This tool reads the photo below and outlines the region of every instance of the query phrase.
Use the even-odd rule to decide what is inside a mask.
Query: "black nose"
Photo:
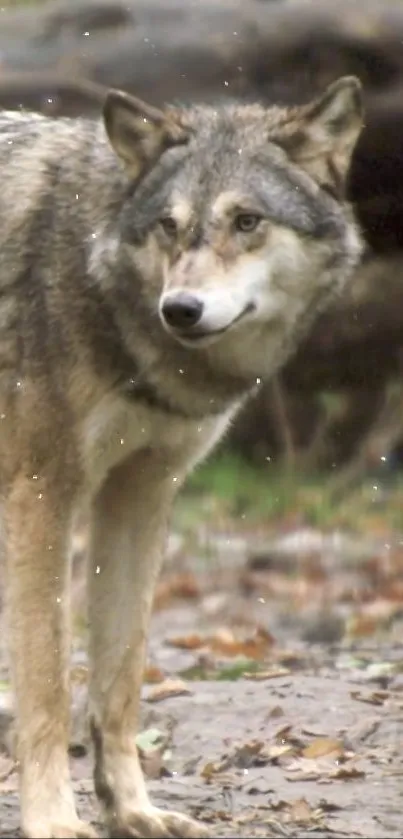
[[[203,309],[203,304],[197,297],[185,292],[178,292],[177,294],[166,299],[163,303],[161,308],[163,317],[168,325],[174,328],[181,329],[186,329],[195,326],[199,321],[202,315]]]

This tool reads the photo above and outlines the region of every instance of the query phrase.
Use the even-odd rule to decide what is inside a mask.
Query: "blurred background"
[[[342,74],[358,74],[365,88],[366,124],[354,158],[348,190],[368,242],[364,260],[347,292],[318,322],[289,365],[250,403],[219,450],[191,478],[176,507],[165,570],[157,590],[148,679],[156,681],[175,671],[186,678],[236,678],[269,666],[301,670],[305,653],[316,643],[334,651],[333,663],[358,673],[370,671],[384,685],[399,672],[403,598],[403,0],[97,0],[0,0],[0,107],[37,109],[54,117],[98,114],[104,86],[119,86],[157,105],[172,100],[237,96],[278,103],[304,102]],[[85,552],[85,526],[75,538],[77,604],[81,602],[80,558]]]

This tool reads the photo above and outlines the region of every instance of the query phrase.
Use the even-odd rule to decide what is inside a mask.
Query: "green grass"
[[[323,528],[341,527],[356,531],[366,529],[372,524],[378,528],[384,523],[386,527],[401,529],[403,518],[402,514],[403,496],[403,473],[398,473],[391,477],[369,477],[359,488],[335,501],[330,491],[329,474],[309,475],[299,471],[288,471],[267,461],[260,468],[247,463],[237,456],[226,452],[221,452],[197,469],[189,479],[178,502],[176,514],[179,526],[190,532],[196,522],[214,523],[220,520],[235,519],[246,524],[265,523],[275,526],[285,520],[295,519],[302,523]]]
[[[196,664],[179,672],[180,677],[188,681],[236,681],[241,678],[247,673],[258,673],[264,669],[263,664],[249,658],[239,657],[239,659],[227,664],[222,664],[215,668],[209,668],[205,666]]]

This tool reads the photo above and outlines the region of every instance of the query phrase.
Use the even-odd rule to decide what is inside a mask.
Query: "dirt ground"
[[[157,591],[143,695],[143,724],[138,744],[154,803],[187,812],[209,824],[213,837],[334,837],[399,837],[403,836],[403,669],[402,665],[403,609],[403,541],[398,533],[374,532],[365,536],[293,526],[274,531],[223,524],[215,529],[202,523],[196,533],[172,532],[167,565]],[[86,686],[85,629],[82,618],[83,594],[79,559],[75,581],[76,629],[72,671],[74,719],[71,764],[81,816],[91,820],[103,837],[91,780],[91,757],[84,720]],[[6,747],[10,739],[3,726],[3,753],[0,757],[0,837],[19,837],[16,771]],[[0,695],[3,723],[7,719],[10,696],[5,665]]]

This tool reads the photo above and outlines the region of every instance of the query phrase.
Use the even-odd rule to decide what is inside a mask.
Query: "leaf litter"
[[[238,837],[319,835],[324,836],[401,836],[401,781],[403,762],[397,746],[402,734],[402,690],[401,641],[403,602],[403,546],[393,535],[376,533],[375,547],[360,554],[356,539],[354,557],[333,552],[330,536],[315,540],[314,549],[287,526],[279,537],[260,528],[259,539],[271,543],[258,554],[253,544],[254,532],[246,532],[244,557],[238,546],[233,566],[224,563],[222,546],[232,532],[242,533],[239,523],[225,521],[217,550],[210,532],[208,559],[201,561],[194,538],[189,551],[184,543],[165,570],[156,594],[148,664],[145,669],[143,699],[157,721],[145,725],[137,738],[140,759],[156,804],[170,807],[176,796],[179,809],[191,811],[212,825],[213,835]],[[72,772],[83,809],[93,807],[89,756],[72,757]],[[15,763],[6,753],[0,765],[0,788],[9,802],[17,787]],[[73,661],[73,692],[86,688],[87,672],[80,638],[75,638],[75,651],[82,656]],[[17,821],[3,820],[0,837],[11,836]],[[287,552],[273,554],[273,545],[282,541],[294,547]],[[174,730],[167,722],[169,714],[176,718]],[[4,695],[10,684],[4,678]],[[326,634],[326,620],[333,630]]]

